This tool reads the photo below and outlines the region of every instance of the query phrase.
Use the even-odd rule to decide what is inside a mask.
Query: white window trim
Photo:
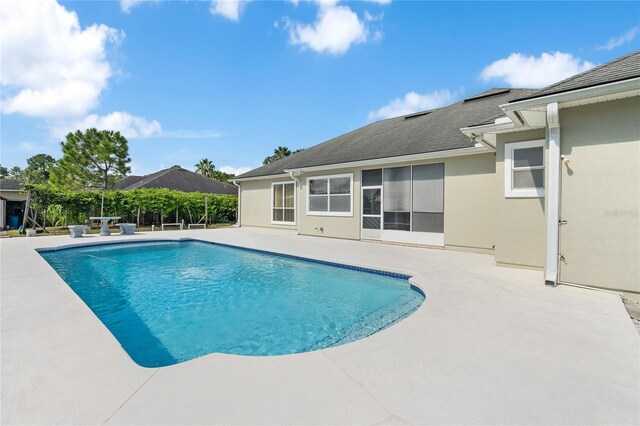
[[[545,192],[544,188],[537,188],[515,189],[512,188],[513,168],[513,151],[519,149],[539,147],[543,147],[543,165],[531,168],[532,169],[546,169],[545,140],[541,139],[542,140],[535,140],[509,143],[505,143],[505,157],[504,164],[505,186],[505,198],[540,198],[544,197]]]
[[[330,175],[312,176],[306,178],[306,211],[308,216],[330,216],[353,217],[353,187],[354,173],[348,173],[346,174],[338,174]],[[328,211],[324,212],[312,211],[310,209],[310,180],[321,179],[342,178],[349,177],[350,179],[350,191],[349,195],[350,199],[350,210],[347,212],[334,212]],[[328,207],[330,210],[330,186],[328,181],[327,183],[327,195]],[[337,195],[342,195],[346,196],[348,194],[334,194]]]
[[[296,218],[297,194],[296,181],[281,181],[279,182],[271,182],[271,188],[270,207],[269,211],[271,222],[271,224],[277,225],[296,226]],[[274,186],[281,185],[285,185],[288,184],[294,184],[294,208],[282,208],[285,209],[292,209],[294,212],[294,219],[292,222],[282,221],[277,221],[273,220],[273,210],[278,207],[274,206]],[[284,200],[284,187],[283,189],[283,202]]]

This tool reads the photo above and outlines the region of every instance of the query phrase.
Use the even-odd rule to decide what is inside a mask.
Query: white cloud
[[[146,138],[162,134],[161,124],[156,120],[149,121],[141,117],[134,116],[125,111],[120,112],[115,112],[102,116],[95,114],[89,115],[80,120],[60,122],[53,125],[52,130],[52,136],[59,138],[63,138],[67,133],[79,130],[84,131],[89,128],[96,128],[99,130],[107,130],[120,131],[127,139]]]
[[[368,120],[382,119],[400,116],[420,111],[428,110],[437,108],[451,104],[457,98],[458,94],[445,89],[429,93],[421,94],[412,91],[408,93],[402,98],[397,98],[392,100],[386,105],[368,114]]]
[[[611,38],[607,44],[598,47],[597,50],[605,50],[610,51],[622,45],[630,42],[634,40],[638,34],[640,27],[636,26],[630,29],[624,34],[618,37]]]
[[[117,44],[124,36],[123,32],[104,25],[94,24],[82,30],[77,14],[66,9],[53,0],[34,1],[4,0],[0,3],[0,47],[2,51],[2,59],[0,67],[0,82],[3,88],[2,113],[20,113],[31,117],[52,118],[77,117],[83,115],[96,106],[100,96],[113,72],[107,58],[107,47],[111,44]]]
[[[102,116],[89,113],[97,107],[110,78],[114,73],[107,57],[107,48],[116,45],[125,37],[124,32],[97,23],[82,30],[77,14],[60,5],[54,0],[31,1],[3,0],[0,4],[0,47],[2,51],[2,60],[0,66],[0,79],[3,95],[1,101],[2,114],[18,113],[31,117],[45,119],[53,136],[62,137],[70,131],[92,127],[120,131],[129,138],[149,137],[161,132],[160,122],[154,120],[148,121],[125,112],[115,112]],[[128,7],[132,7],[136,3],[130,1]]]
[[[120,5],[121,11],[128,14],[131,13],[131,9],[138,6],[143,3],[158,3],[162,0],[120,0]]]
[[[362,43],[367,41],[367,29],[363,21],[359,19],[358,15],[346,6],[337,6],[335,1],[329,2],[319,2],[319,9],[316,22],[309,25],[297,23],[289,23],[289,40],[291,44],[309,48],[317,52],[338,55],[343,54],[354,44]]]
[[[385,13],[381,12],[378,14],[374,15],[370,13],[367,11],[364,12],[364,17],[365,21],[369,22],[378,21],[382,20],[384,18],[384,14]]]
[[[504,82],[513,87],[537,88],[546,86],[596,66],[588,61],[583,61],[569,53],[554,52],[552,53],[542,53],[540,57],[526,56],[520,53],[513,53],[508,57],[494,62],[483,69],[480,76],[485,81],[497,81]]]
[[[130,13],[132,8],[141,4],[145,0],[120,0],[120,7],[122,12],[126,13]]]
[[[210,12],[224,17],[227,19],[238,22],[240,17],[249,0],[212,0],[211,3]]]
[[[387,5],[389,4],[393,1],[391,0],[364,0],[365,2],[378,3],[376,4]]]
[[[245,173],[257,167],[235,167],[226,165],[219,168],[220,171],[226,173],[233,174],[237,176],[241,174]]]

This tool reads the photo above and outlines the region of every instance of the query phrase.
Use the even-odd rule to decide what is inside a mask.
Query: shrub
[[[114,190],[104,191],[104,201],[103,192],[99,190],[77,191],[62,190],[45,185],[28,185],[27,189],[31,191],[31,207],[38,212],[47,212],[47,224],[78,223],[85,223],[90,216],[100,216],[102,202],[104,203],[104,216],[120,216],[122,222],[136,222],[139,213],[151,217],[158,215],[163,218],[172,217],[177,213],[179,218],[187,223],[198,223],[205,213],[205,198],[207,202],[209,223],[214,222],[235,222],[237,209],[237,196],[197,193],[190,193],[165,189],[137,189],[128,191]]]

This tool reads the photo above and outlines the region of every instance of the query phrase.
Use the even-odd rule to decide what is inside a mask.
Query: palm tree
[[[205,158],[201,160],[195,165],[196,169],[196,173],[198,173],[202,175],[210,178],[213,177],[215,170],[215,166],[209,159]]]
[[[292,152],[288,147],[279,146],[277,149],[274,149],[274,155],[266,157],[263,162],[264,165],[269,164],[296,153],[302,151],[302,149],[298,149],[298,150]]]

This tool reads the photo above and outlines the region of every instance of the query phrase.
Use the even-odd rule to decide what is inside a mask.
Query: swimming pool
[[[134,361],[145,367],[160,367],[182,362],[214,352],[244,355],[281,355],[317,350],[346,343],[366,337],[408,316],[422,304],[425,298],[421,291],[409,284],[407,276],[344,266],[195,240],[179,240],[105,244],[68,248],[39,250],[43,257],[107,327]]]

